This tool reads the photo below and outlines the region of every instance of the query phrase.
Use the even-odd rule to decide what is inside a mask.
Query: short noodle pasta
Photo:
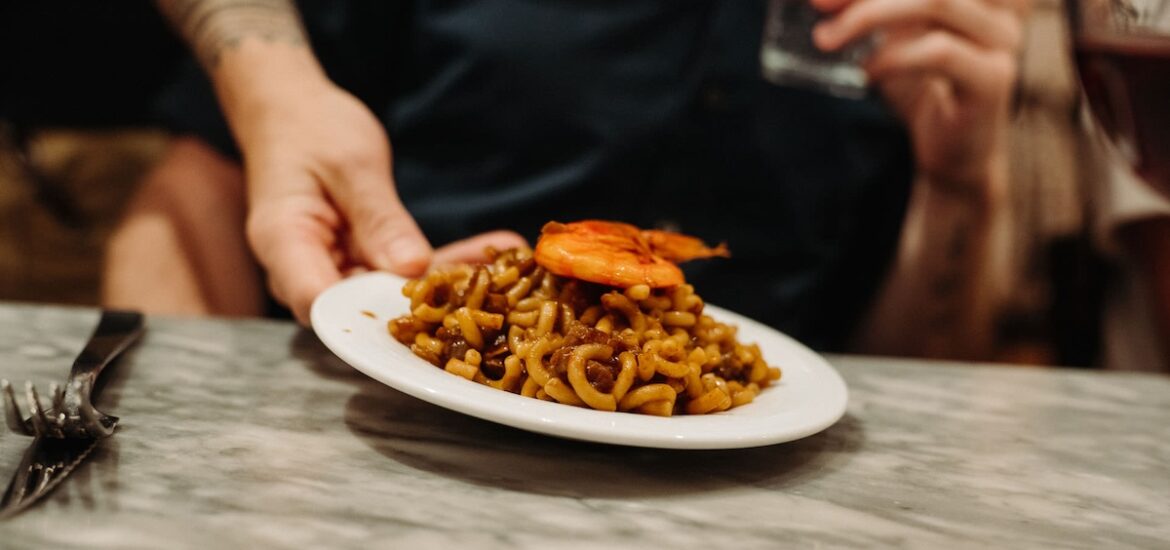
[[[554,275],[535,263],[528,248],[502,251],[489,250],[490,263],[478,266],[463,265],[433,272],[405,284],[402,293],[410,299],[411,313],[389,321],[388,332],[420,357],[456,375],[495,388],[530,397],[600,410],[660,415],[715,413],[750,403],[760,391],[780,378],[781,370],[766,363],[757,345],[737,342],[736,328],[703,314],[704,303],[689,284],[654,290],[643,284],[621,289]]]

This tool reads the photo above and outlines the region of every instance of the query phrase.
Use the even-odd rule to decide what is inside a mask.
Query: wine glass
[[[1083,87],[1094,115],[1122,153],[1145,181],[1170,197],[1170,0],[1065,0],[1070,21],[1075,57]]]

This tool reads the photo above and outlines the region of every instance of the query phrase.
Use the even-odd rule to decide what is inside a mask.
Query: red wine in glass
[[[1069,22],[1080,79],[1095,117],[1143,180],[1170,197],[1170,0],[1065,0],[1064,5]]]
[[[1138,175],[1170,197],[1170,36],[1129,36],[1101,37],[1083,36],[1077,38],[1074,45],[1082,83],[1094,114],[1113,140],[1133,164]]]

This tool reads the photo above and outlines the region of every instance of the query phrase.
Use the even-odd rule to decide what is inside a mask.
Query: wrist
[[[972,209],[983,211],[993,210],[1007,200],[1009,173],[1009,162],[1006,148],[998,148],[982,162],[969,164],[965,169],[943,173],[923,174],[931,195],[937,200],[961,203]]]
[[[266,121],[302,109],[305,103],[317,94],[334,86],[309,48],[303,45],[267,42],[260,40],[245,40],[239,47],[221,57],[216,67],[210,71],[216,93],[226,118],[242,148],[246,149],[260,126]]]

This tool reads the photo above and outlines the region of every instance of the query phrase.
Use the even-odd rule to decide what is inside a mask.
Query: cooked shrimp
[[[715,257],[729,257],[730,254],[725,244],[721,243],[714,248],[708,247],[698,238],[673,232],[660,230],[642,230],[642,235],[649,243],[651,248],[655,254],[664,259],[675,263],[679,263],[695,259],[701,259]]]
[[[535,261],[554,274],[621,288],[628,288],[642,284],[655,288],[679,286],[685,283],[683,274],[676,264],[687,260],[731,255],[723,244],[711,249],[697,238],[662,230],[641,230],[630,224],[596,220],[567,223],[549,222],[544,226],[534,252]]]

